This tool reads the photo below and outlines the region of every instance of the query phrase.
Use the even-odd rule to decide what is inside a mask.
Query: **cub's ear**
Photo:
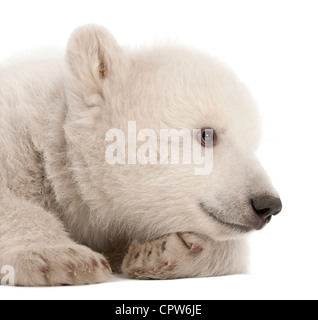
[[[102,95],[105,84],[105,82],[114,80],[122,77],[128,62],[124,53],[114,38],[105,28],[94,25],[86,25],[75,30],[69,41],[67,52],[67,61],[74,80],[77,82],[77,86],[81,87],[81,91],[82,95],[87,96],[98,93]]]

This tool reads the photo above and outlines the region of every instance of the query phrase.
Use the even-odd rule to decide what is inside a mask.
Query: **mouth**
[[[248,226],[237,224],[227,222],[222,220],[217,216],[216,211],[214,208],[207,207],[204,203],[200,203],[200,206],[203,211],[211,217],[218,223],[228,228],[238,232],[241,233],[247,233],[252,231],[254,229],[253,228]],[[264,225],[260,227],[261,229],[266,225]]]
[[[258,231],[262,230],[267,224],[269,224],[272,219],[272,216],[267,218],[262,218],[260,223],[258,227],[255,229]]]

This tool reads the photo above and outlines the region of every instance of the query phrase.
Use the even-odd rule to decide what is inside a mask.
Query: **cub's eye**
[[[202,146],[205,147],[212,147],[216,145],[217,140],[217,136],[214,130],[212,129],[202,129],[201,131],[201,135],[200,140]]]

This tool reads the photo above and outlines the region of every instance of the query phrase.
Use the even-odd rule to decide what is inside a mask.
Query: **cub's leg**
[[[0,201],[0,271],[3,266],[10,266],[14,268],[14,284],[17,286],[46,286],[77,285],[92,284],[106,282],[110,277],[110,267],[103,256],[92,251],[88,248],[72,241],[64,230],[60,221],[53,215],[43,209],[32,203],[18,198],[6,191],[1,190]]]
[[[170,279],[196,277],[208,277],[225,275],[246,272],[246,247],[244,241],[234,241],[216,242],[207,237],[191,233],[174,233],[144,244],[134,241],[124,259],[122,266],[122,272],[125,277],[136,279]]]

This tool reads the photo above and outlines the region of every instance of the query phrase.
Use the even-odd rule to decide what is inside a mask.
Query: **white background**
[[[317,299],[318,272],[318,190],[317,186],[318,142],[318,2],[306,0],[297,1],[267,0],[173,1],[138,1],[57,0],[51,1],[25,1],[7,0],[0,3],[0,61],[16,53],[25,53],[31,49],[48,46],[64,48],[73,29],[79,25],[92,22],[104,25],[117,37],[119,43],[132,46],[150,44],[155,40],[168,39],[189,44],[219,57],[233,67],[242,79],[248,84],[260,106],[264,124],[264,136],[259,153],[261,159],[280,193],[284,203],[284,212],[275,218],[267,229],[251,237],[252,255],[252,275],[209,279],[196,279],[162,282],[121,280],[97,286],[77,288],[29,289],[0,287],[0,299],[18,298],[71,299],[266,299]]]

